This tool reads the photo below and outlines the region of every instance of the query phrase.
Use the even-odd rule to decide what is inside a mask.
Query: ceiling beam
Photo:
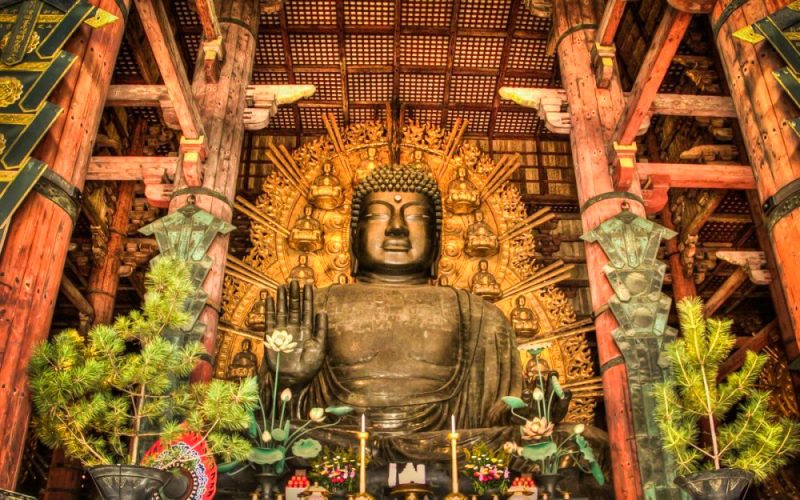
[[[773,320],[747,340],[726,360],[721,364],[717,377],[717,381],[722,381],[730,374],[739,369],[743,365],[749,350],[757,354],[768,345],[772,337],[778,335],[778,324],[777,320]]]
[[[595,42],[601,45],[608,46],[613,44],[616,33],[622,18],[627,0],[608,0],[605,6],[604,12],[597,29],[595,36]]]
[[[447,129],[447,124],[449,111],[450,95],[454,65],[456,46],[458,19],[458,13],[460,6],[461,0],[453,0],[450,19],[450,26],[448,44],[448,50],[446,63],[444,89],[442,103],[442,112],[440,124],[440,128]]]
[[[500,108],[501,100],[499,90],[502,86],[507,74],[510,51],[519,11],[521,4],[521,0],[513,0],[510,9],[507,25],[507,34],[504,40],[501,56],[499,69],[496,79],[491,112],[488,124],[488,152],[491,157],[494,145],[494,130],[496,126],[497,115]]]
[[[174,36],[174,30],[164,8],[163,0],[134,0],[146,35],[154,55],[171,101],[175,111],[175,116],[184,137],[191,140],[195,140],[205,135],[200,113],[192,96],[191,88],[179,49]]]
[[[652,40],[652,43],[644,59],[631,92],[622,118],[617,127],[613,136],[613,141],[623,145],[629,145],[633,143],[649,112],[659,88],[692,18],[691,14],[678,11],[671,6],[667,6]]]
[[[732,99],[728,96],[718,96],[671,94],[655,94],[649,113],[660,115],[729,118],[737,118]],[[504,99],[512,101],[521,106],[529,108],[539,108],[541,101],[549,102],[558,99],[563,103],[567,102],[563,89],[547,88],[502,87],[499,90],[500,96]],[[630,99],[630,93],[625,96]]]
[[[637,162],[636,165],[640,178],[645,179],[646,177],[660,175],[669,177],[669,186],[675,188],[701,188],[750,190],[756,188],[752,166],[733,164],[728,165],[716,164],[651,163],[645,162]]]
[[[97,181],[142,181],[155,172],[173,179],[180,159],[176,156],[168,157],[144,156],[92,156],[90,162],[86,180]]]
[[[216,10],[215,0],[194,0],[198,17],[202,26],[203,42],[201,46],[203,53],[204,74],[207,82],[214,82],[218,81],[221,61],[225,58],[222,48],[222,34],[217,17]]]
[[[339,63],[339,69],[341,81],[341,100],[343,123],[347,127],[350,123],[349,99],[348,82],[348,67],[346,53],[346,28],[344,6],[344,0],[335,0],[335,4]]]

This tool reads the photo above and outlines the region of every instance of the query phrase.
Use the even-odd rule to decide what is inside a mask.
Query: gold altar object
[[[433,497],[433,489],[423,484],[416,484],[412,483],[410,484],[406,484],[398,485],[391,489],[391,496],[405,500],[421,500],[427,496],[431,498]]]
[[[519,343],[546,338],[552,344],[542,357],[551,369],[558,371],[563,386],[576,389],[567,422],[592,423],[597,398],[602,396],[601,387],[592,366],[590,349],[584,335],[592,329],[576,323],[572,305],[556,284],[572,276],[572,266],[558,261],[543,267],[535,261],[534,228],[556,217],[545,208],[529,215],[517,189],[509,180],[519,165],[519,157],[506,155],[494,161],[473,143],[462,141],[467,122],[458,119],[450,132],[428,124],[408,122],[399,130],[392,131],[392,124],[379,121],[360,123],[341,129],[332,116],[324,118],[328,134],[291,151],[267,137],[258,137],[254,150],[263,150],[276,167],[263,184],[263,191],[254,204],[238,196],[234,207],[251,219],[250,237],[253,247],[242,260],[229,257],[225,280],[223,314],[217,346],[215,377],[227,378],[228,366],[242,349],[244,338],[259,338],[264,333],[247,325],[258,324],[261,290],[268,290],[272,296],[278,284],[287,283],[302,255],[318,289],[335,283],[352,283],[349,249],[351,205],[354,179],[364,178],[375,166],[391,163],[395,151],[400,163],[430,169],[436,179],[444,200],[457,200],[456,214],[444,207],[437,285],[469,290],[474,281],[508,318],[522,296],[538,327],[532,340],[529,327],[523,329]],[[259,342],[255,351],[261,364],[264,352]],[[530,357],[521,351],[523,372]],[[472,251],[496,244],[497,249]],[[481,224],[481,231],[475,232],[476,220]]]

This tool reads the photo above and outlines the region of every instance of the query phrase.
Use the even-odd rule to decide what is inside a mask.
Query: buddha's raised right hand
[[[287,295],[287,286],[281,285],[277,291],[277,305],[270,296],[266,302],[266,336],[272,335],[275,330],[288,332],[297,345],[290,353],[280,352],[279,383],[281,387],[293,387],[304,386],[314,377],[320,368],[324,359],[327,333],[327,313],[314,313],[314,290],[312,285],[306,284],[301,292],[299,283],[293,279],[289,285]],[[275,374],[278,352],[266,347],[264,356],[270,368],[270,373]]]

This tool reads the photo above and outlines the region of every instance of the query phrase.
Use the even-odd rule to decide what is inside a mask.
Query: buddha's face
[[[359,216],[357,230],[353,243],[353,252],[358,260],[359,272],[403,276],[422,274],[428,274],[435,257],[435,234],[436,228],[434,207],[427,196],[419,193],[387,192],[383,193],[371,193],[365,197]]]

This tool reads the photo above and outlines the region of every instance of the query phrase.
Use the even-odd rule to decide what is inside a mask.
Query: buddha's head
[[[411,282],[424,282],[430,277],[435,277],[442,220],[441,194],[435,179],[431,173],[425,169],[396,165],[379,167],[369,174],[354,190],[351,219],[351,256],[353,264],[352,274],[361,278],[370,277],[380,281]]]
[[[248,339],[244,339],[243,341],[242,339],[241,350],[244,352],[250,352],[252,348],[251,341]]]

